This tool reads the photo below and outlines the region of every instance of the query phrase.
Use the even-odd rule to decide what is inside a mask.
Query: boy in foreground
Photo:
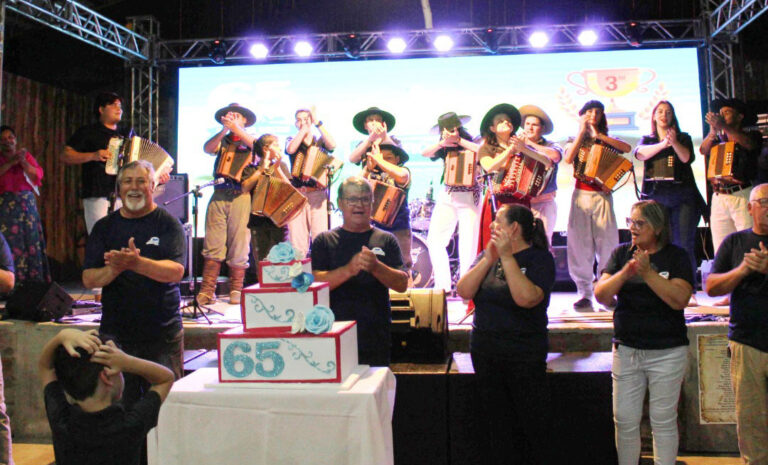
[[[96,330],[84,331],[64,329],[48,342],[43,349],[39,363],[39,372],[43,387],[46,410],[52,432],[54,451],[57,465],[81,464],[138,464],[147,432],[156,425],[160,407],[170,391],[174,380],[173,372],[161,365],[125,354],[113,341],[102,342]],[[142,399],[126,410],[120,401],[123,389],[123,372],[132,373],[149,381],[151,386]]]

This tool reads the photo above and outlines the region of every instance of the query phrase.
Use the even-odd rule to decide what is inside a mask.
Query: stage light
[[[251,46],[249,50],[253,57],[259,59],[263,59],[267,57],[269,53],[267,46],[263,43],[256,43]]]
[[[536,31],[529,36],[529,42],[533,48],[542,48],[546,46],[549,41],[549,39],[546,33],[542,31]]]
[[[454,44],[453,39],[446,35],[441,35],[434,39],[433,45],[436,49],[441,52],[445,52],[451,50]]]
[[[303,40],[297,42],[294,47],[294,52],[298,55],[302,57],[307,57],[311,55],[313,51],[312,45],[308,42]]]
[[[226,60],[226,46],[224,42],[220,40],[215,40],[211,43],[210,48],[208,55],[212,62],[216,64],[224,64]]]
[[[498,51],[498,38],[499,34],[495,29],[491,28],[487,28],[484,35],[484,47],[487,52],[495,55]]]
[[[594,30],[590,29],[582,30],[578,36],[578,41],[584,46],[591,46],[595,44],[598,38],[598,37]]]
[[[351,59],[355,59],[359,58],[360,54],[360,39],[356,34],[352,33],[353,34],[347,34],[342,41],[343,48],[346,55]]]
[[[644,32],[644,28],[640,26],[637,22],[633,21],[627,23],[626,30],[626,34],[628,42],[632,47],[639,47],[642,45]]]
[[[390,52],[398,54],[403,52],[407,46],[405,40],[399,37],[394,37],[389,40],[387,44],[387,48],[388,48]]]

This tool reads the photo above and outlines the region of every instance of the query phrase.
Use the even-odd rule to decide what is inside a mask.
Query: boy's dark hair
[[[113,92],[100,92],[95,99],[93,111],[97,119],[100,115],[99,109],[103,107],[111,104],[117,101],[124,103],[123,99],[117,94]]]
[[[15,138],[16,134],[14,128],[8,125],[4,125],[0,126],[0,133],[1,133],[7,130],[8,131],[10,131],[13,135]]]
[[[56,349],[54,355],[54,367],[57,379],[60,381],[65,392],[78,401],[82,401],[94,394],[97,386],[99,374],[106,366],[91,361],[91,355],[83,348],[75,348],[80,356],[79,358],[71,356],[61,344]],[[99,339],[104,343],[112,338],[103,335],[99,335]]]

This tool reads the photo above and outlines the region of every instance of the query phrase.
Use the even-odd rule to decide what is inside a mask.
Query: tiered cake
[[[329,306],[329,284],[322,282],[312,283],[310,259],[297,257],[289,243],[280,243],[271,250],[267,261],[260,262],[260,283],[243,289],[241,303],[242,327],[218,334],[219,366],[219,379],[221,383],[341,383],[358,367],[356,322],[334,322]]]

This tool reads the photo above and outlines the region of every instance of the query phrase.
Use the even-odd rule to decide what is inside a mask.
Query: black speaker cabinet
[[[165,205],[164,203],[188,191],[188,175],[185,173],[171,175],[169,182],[157,188],[160,192],[155,195],[155,203],[165,209],[184,224],[188,222],[188,207],[189,195]]]
[[[50,283],[35,281],[25,281],[18,285],[7,302],[6,306],[10,318],[37,322],[56,320],[72,312],[73,299],[61,286],[54,282]]]

